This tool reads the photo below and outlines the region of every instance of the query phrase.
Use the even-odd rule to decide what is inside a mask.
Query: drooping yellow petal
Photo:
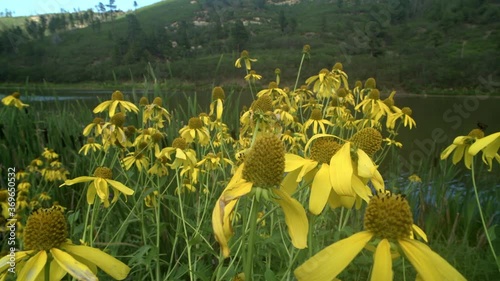
[[[285,221],[288,227],[288,232],[291,238],[292,243],[297,249],[302,249],[307,247],[307,237],[309,229],[309,226],[306,214],[304,209],[300,203],[289,195],[285,191],[278,189],[272,189],[272,191],[280,198],[275,200],[281,207],[284,213],[285,217]]]
[[[448,156],[456,149],[457,145],[453,144],[452,144],[449,146],[441,153],[440,158],[442,160],[447,159]]]
[[[109,196],[109,191],[107,181],[103,178],[101,178],[97,177],[96,179],[95,177],[94,183],[97,195],[102,199],[100,200],[107,200]]]
[[[125,264],[112,256],[98,249],[82,245],[72,245],[67,243],[62,245],[63,249],[74,255],[78,256],[93,263],[105,272],[112,277],[117,280],[122,280],[126,278],[130,272],[130,268]],[[91,271],[87,268],[92,275],[93,275]]]
[[[62,279],[67,273],[65,269],[60,266],[58,262],[54,259],[52,259],[52,261],[50,263],[50,280],[45,280],[44,275],[45,274],[39,274],[39,278],[42,277],[41,280],[48,281],[58,281]]]
[[[129,188],[123,184],[121,182],[109,179],[106,179],[107,184],[108,183],[122,193],[126,195],[130,195],[134,194],[134,190],[133,190]]]
[[[11,266],[10,261],[10,256],[8,255],[6,255],[1,258],[0,259],[0,272],[4,272],[5,271]],[[23,251],[15,252],[15,260],[16,264],[18,264],[20,260],[24,259],[26,256],[31,255],[34,251],[35,250],[32,250],[28,251]]]
[[[460,145],[459,147],[458,145],[454,152],[453,156],[452,161],[453,164],[457,164],[461,160],[463,156],[465,151],[465,147],[464,145]]]
[[[93,281],[97,281],[98,279],[87,266],[79,262],[75,259],[69,254],[63,251],[53,247],[50,251],[55,261],[67,272],[72,276],[78,280]]]
[[[332,187],[338,195],[351,196],[356,196],[351,186],[351,181],[353,170],[351,158],[350,153],[350,143],[348,142],[343,145],[341,149],[335,153],[331,159],[330,164],[330,179]]]
[[[353,174],[351,179],[352,185],[352,187],[355,193],[362,199],[366,202],[369,202],[370,200],[371,191],[369,187],[357,176]]]
[[[92,205],[94,202],[96,194],[96,189],[93,181],[89,186],[87,192],[86,196],[87,200],[87,203],[90,205]]]
[[[425,232],[419,227],[417,225],[413,224],[412,226],[412,230],[420,237],[426,242],[428,242],[427,236]]]
[[[373,175],[376,169],[377,169],[372,160],[363,150],[359,149],[357,151],[358,158],[357,163],[357,171],[358,175],[364,178],[372,178]]]
[[[36,279],[39,274],[41,273],[45,266],[47,259],[47,253],[43,250],[42,250],[28,260],[24,265],[21,270],[17,279],[18,280],[28,281],[32,281]]]
[[[416,270],[423,280],[462,281],[467,281],[464,277],[444,259],[434,252],[425,244],[416,240],[408,239],[399,239],[398,242],[405,255],[415,268]]]
[[[252,189],[253,184],[252,182],[248,182],[244,180],[241,180],[240,182],[229,189],[226,189],[221,196],[221,198],[225,201],[229,201],[237,199],[249,193]]]
[[[302,181],[305,176],[310,172],[314,170],[318,165],[318,162],[315,161],[310,159],[304,159],[304,164],[297,178],[297,182],[298,182]]]
[[[118,105],[120,102],[121,101],[115,100],[111,102],[111,104],[109,108],[109,117],[113,117],[115,115],[116,109]]]
[[[316,215],[320,214],[323,210],[328,200],[330,193],[332,189],[330,183],[330,178],[329,180],[330,172],[329,165],[325,163],[321,165],[321,167],[314,178],[312,183],[310,196],[309,199],[309,211]]]
[[[492,152],[488,153],[488,156],[493,158],[494,157],[498,150],[500,146],[500,132],[496,132],[496,133],[491,134],[475,141],[470,147],[468,151],[468,153],[474,156],[481,150],[483,150],[486,146],[491,147]],[[493,154],[493,150],[494,152],[495,154]]]
[[[212,226],[214,233],[214,235],[220,246],[224,257],[229,257],[230,251],[228,244],[228,241],[232,234],[231,224],[230,219],[230,215],[236,204],[238,200],[234,200],[227,203],[219,198],[216,203],[213,210],[212,215]]]
[[[60,187],[67,185],[72,185],[77,183],[81,183],[95,180],[97,178],[95,177],[86,176],[82,176],[74,179],[68,180],[66,180],[62,185],[61,183]]]
[[[371,239],[373,235],[371,232],[366,231],[362,231],[339,241],[325,248],[312,257],[296,269],[294,272],[295,277],[300,281],[318,281],[331,280],[341,273]]]
[[[296,179],[301,171],[301,169],[297,169],[287,173],[283,180],[281,184],[282,189],[290,195],[292,195],[296,190],[299,183]]]
[[[304,160],[306,160],[302,157],[291,153],[286,153],[285,156],[285,167],[284,171],[286,172],[290,172],[296,170],[300,168],[304,165]]]
[[[388,281],[393,280],[392,260],[389,241],[386,239],[382,239],[379,243],[376,249],[374,256],[374,261],[373,270],[371,276],[371,281]]]
[[[107,107],[109,107],[109,105],[113,102],[110,100],[106,101],[105,101],[100,104],[94,108],[93,113],[99,113],[105,110],[106,110]]]

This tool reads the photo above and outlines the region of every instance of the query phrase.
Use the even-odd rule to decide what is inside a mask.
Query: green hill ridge
[[[74,83],[116,81],[141,81],[149,69],[159,81],[190,81],[194,83],[240,83],[244,75],[244,71],[235,71],[234,63],[243,49],[249,50],[251,56],[260,60],[254,65],[256,71],[265,77],[261,80],[264,86],[274,78],[274,68],[280,68],[284,83],[292,83],[298,67],[303,45],[311,45],[310,59],[304,64],[303,77],[317,74],[323,68],[330,68],[337,62],[342,62],[354,81],[374,76],[382,87],[401,89],[413,92],[427,91],[488,90],[488,81],[498,81],[500,60],[500,6],[494,1],[471,0],[453,1],[408,0],[385,3],[378,1],[286,1],[242,0],[237,1],[215,0],[196,1],[168,0],[126,13],[110,12],[102,13],[86,11],[68,14],[44,15],[46,22],[44,28],[39,17],[16,20],[0,17],[0,26],[4,27],[0,35],[0,81],[13,83],[30,82]]]

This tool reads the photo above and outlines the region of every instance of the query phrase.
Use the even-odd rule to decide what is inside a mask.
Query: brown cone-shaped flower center
[[[28,218],[24,232],[24,241],[26,250],[47,251],[53,248],[59,247],[68,237],[67,224],[61,207],[54,207],[45,209],[39,209],[33,212]]]
[[[263,136],[256,140],[253,146],[245,156],[243,172],[243,178],[248,181],[253,182],[255,187],[260,187],[267,188],[279,186],[282,180],[285,166],[285,150],[282,142],[275,135],[271,135],[267,136]]]
[[[112,179],[112,170],[106,167],[97,167],[95,171],[94,172],[94,176],[97,177],[107,179]]]
[[[253,102],[251,108],[255,111],[260,110],[263,112],[272,111],[273,108],[272,103],[272,99],[269,95],[265,94],[267,95],[263,95]]]
[[[342,70],[343,70],[343,64],[339,62],[337,62],[333,67],[333,69]]]
[[[193,117],[189,119],[188,124],[189,128],[192,129],[201,129],[203,127],[203,123],[201,119],[198,117]]]
[[[378,89],[372,89],[369,94],[368,97],[371,99],[375,100],[379,100],[380,98],[380,93]]]
[[[240,54],[240,58],[248,58],[249,56],[249,52],[247,50],[243,50]]]
[[[116,114],[111,117],[111,123],[119,127],[122,127],[125,122],[125,114],[123,112],[114,113]]]
[[[337,93],[338,97],[346,97],[348,93],[346,89],[345,88],[341,88],[337,90]]]
[[[155,99],[154,97],[153,104],[157,104],[156,105],[161,107],[163,103],[163,101],[161,97],[156,97]]]
[[[383,239],[385,238],[395,240],[405,238],[409,238],[411,234],[413,222],[412,213],[409,205],[403,195],[395,195],[391,193],[387,193],[379,192],[369,200],[364,219],[364,227],[365,229],[374,233],[376,237]]]
[[[214,87],[212,91],[212,99],[215,100],[219,99],[224,100],[225,98],[225,93],[222,87],[218,86],[216,87]]]
[[[310,119],[320,121],[318,120],[322,120],[322,113],[320,109],[316,108],[312,110],[311,114]]]
[[[311,158],[319,163],[329,163],[332,157],[341,147],[341,145],[331,138],[322,137],[315,140],[311,147],[310,154],[311,154]]]
[[[362,129],[352,136],[350,140],[357,148],[363,150],[368,156],[372,157],[374,153],[381,149],[382,137],[381,133],[377,130],[371,127],[367,127]]]
[[[270,82],[268,87],[269,89],[273,89],[278,88],[278,86],[276,82],[275,81],[271,81],[273,82]]]
[[[307,44],[303,46],[303,53],[309,53],[311,48],[309,44]]]
[[[410,116],[412,115],[412,110],[408,107],[403,107],[401,110],[403,114]]]
[[[124,100],[124,96],[122,92],[120,91],[117,91],[113,92],[111,99],[114,100]]]
[[[474,138],[479,139],[484,137],[484,131],[480,129],[476,128],[476,129],[471,130],[468,135],[469,136]]]
[[[148,98],[146,97],[141,97],[139,101],[139,104],[143,106],[144,106],[149,104]]]
[[[365,83],[365,88],[369,88],[374,89],[376,88],[376,82],[374,78],[368,78]]]
[[[157,143],[161,142],[164,137],[161,133],[157,132],[153,134],[152,137],[153,142]]]
[[[105,121],[101,118],[97,117],[93,119],[92,123],[96,124],[100,124],[104,122]]]
[[[11,94],[11,96],[17,99],[20,99],[21,94],[19,92],[15,92]]]
[[[89,144],[91,144],[95,143],[95,139],[93,137],[89,137],[87,140],[88,145]]]
[[[187,144],[186,140],[183,138],[177,138],[173,140],[172,145],[173,148],[178,148],[182,150],[186,149],[188,145]]]

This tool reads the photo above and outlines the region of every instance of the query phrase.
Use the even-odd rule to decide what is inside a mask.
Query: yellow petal
[[[93,263],[105,272],[112,277],[117,280],[122,280],[126,278],[130,272],[130,268],[125,264],[112,256],[98,249],[82,245],[78,245],[64,244],[63,249],[69,252],[74,255],[78,256]],[[93,275],[91,271],[89,272]]]
[[[97,281],[97,278],[88,267],[74,259],[71,255],[63,251],[53,247],[50,251],[55,261],[67,272],[72,276],[78,280],[93,281]]]
[[[412,226],[412,230],[420,237],[426,242],[428,242],[427,236],[425,232],[419,227],[417,225],[413,224]]]
[[[249,193],[252,189],[253,184],[254,183],[243,180],[229,189],[226,189],[221,196],[222,199],[227,202],[233,200],[237,199]]]
[[[89,186],[87,192],[86,196],[88,204],[91,205],[93,204],[95,199],[96,193],[96,189],[93,181]]]
[[[134,194],[134,190],[131,189],[126,186],[120,182],[118,181],[107,179],[106,178],[106,182],[110,184],[112,186],[118,190],[122,193],[126,195],[130,195]]]
[[[233,210],[237,200],[234,200],[227,203],[219,198],[217,201],[212,213],[212,226],[214,233],[214,235],[220,246],[224,257],[229,257],[230,251],[228,244],[228,241],[232,234],[231,224],[230,219],[230,215]]]
[[[364,178],[372,178],[373,174],[375,169],[376,171],[376,167],[371,159],[363,150],[359,149],[357,151],[358,158],[357,163],[357,171],[358,175]]]
[[[442,152],[440,156],[441,160],[443,160],[447,158],[451,153],[452,152],[454,151],[457,146],[458,145],[452,144],[449,146]]]
[[[288,227],[288,232],[291,238],[293,244],[297,249],[302,249],[307,247],[307,235],[309,230],[309,226],[306,214],[304,209],[300,203],[289,195],[285,191],[278,189],[273,189],[273,192],[280,198],[275,200],[281,207],[284,213],[285,217],[285,221]]]
[[[374,261],[373,270],[371,276],[371,281],[384,281],[393,280],[392,260],[389,241],[386,239],[384,239],[379,242],[374,255]]]
[[[452,161],[453,164],[457,164],[462,158],[464,154],[465,148],[464,144],[459,146],[458,145],[454,152],[453,156]]]
[[[285,172],[290,172],[298,169],[304,165],[304,161],[305,159],[300,156],[294,154],[288,153],[286,153],[285,156]]]
[[[0,259],[0,272],[4,272],[5,271],[11,266],[10,261],[10,256],[8,255],[6,255],[1,258]],[[16,264],[18,264],[20,260],[21,260],[27,256],[32,254],[35,251],[31,250],[29,251],[20,251],[15,253],[15,260]]]
[[[100,104],[94,108],[93,113],[99,113],[105,110],[106,110],[106,108],[113,102],[109,100],[110,101],[105,101]]]
[[[107,200],[109,196],[109,191],[107,182],[105,179],[97,177],[96,179],[95,177],[94,183],[97,195],[102,199],[100,200]]]
[[[62,279],[67,273],[65,269],[60,266],[58,262],[54,259],[50,262],[50,280],[46,280],[47,281],[58,281]],[[39,274],[39,278],[40,277],[44,277],[44,274]],[[46,278],[42,278],[41,280],[45,280],[45,279]]]
[[[295,270],[294,273],[295,277],[300,281],[318,281],[331,280],[341,273],[371,239],[373,234],[367,231],[362,231],[339,241],[325,248],[309,259]]]
[[[282,189],[290,195],[292,195],[296,190],[299,183],[298,181],[297,183],[297,178],[300,172],[301,172],[300,168],[295,170],[287,173],[281,184]]]
[[[487,136],[477,140],[471,145],[468,151],[471,155],[476,155],[478,152],[486,147],[491,145],[493,148],[496,147],[495,154],[496,152],[500,146],[500,132],[496,132],[498,133],[491,134]],[[494,154],[491,156],[494,157]]]
[[[350,154],[350,143],[346,142],[338,152],[334,154],[330,162],[330,179],[332,187],[338,195],[355,196],[351,186],[351,178],[353,173],[353,169]]]
[[[109,117],[113,117],[115,114],[116,108],[120,102],[118,100],[114,100],[113,102],[112,100],[109,110]]]
[[[78,183],[86,182],[95,180],[96,178],[97,177],[83,176],[82,177],[78,177],[74,179],[68,180],[66,180],[62,185],[61,183],[60,187],[67,185],[72,185]]]
[[[41,273],[45,266],[47,259],[47,253],[43,250],[42,250],[28,260],[24,265],[21,270],[17,279],[17,280],[30,281],[35,280],[40,273]]]
[[[405,255],[415,268],[416,270],[423,280],[463,281],[467,280],[462,275],[445,260],[433,251],[425,244],[416,240],[408,239],[400,239],[398,242]]]
[[[320,214],[323,210],[328,200],[331,189],[330,181],[329,176],[329,165],[325,163],[321,165],[321,167],[314,178],[311,188],[311,191],[309,199],[309,211],[316,215]]]
[[[360,178],[353,174],[351,179],[352,185],[352,187],[355,193],[362,199],[366,202],[369,202],[370,199],[371,191],[370,189]]]
[[[308,159],[304,159],[304,164],[297,178],[298,183],[299,182],[302,181],[304,177],[318,166],[318,162]]]

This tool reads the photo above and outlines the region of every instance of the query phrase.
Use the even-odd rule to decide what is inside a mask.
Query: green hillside
[[[248,49],[251,55],[266,64],[255,64],[255,70],[264,76],[263,84],[273,78],[275,68],[281,68],[283,81],[295,77],[303,45],[311,45],[311,58],[304,66],[304,75],[314,75],[322,68],[331,68],[336,61],[342,62],[353,79],[365,79],[374,74],[382,87],[404,89],[410,91],[441,89],[462,89],[485,88],[480,81],[490,76],[493,81],[498,78],[497,67],[500,63],[500,7],[492,1],[471,0],[459,1],[399,1],[395,4],[377,4],[373,1],[284,1],[297,3],[290,5],[271,4],[278,1],[242,0],[238,1],[212,0],[198,1],[168,0],[126,14],[92,13],[84,24],[83,15],[65,15],[62,27],[43,30],[43,36],[37,36],[35,32],[29,33],[28,21],[24,20],[22,28],[8,27],[4,22],[14,20],[7,18],[0,19],[0,26],[4,26],[0,48],[1,57],[0,82],[24,82],[28,77],[31,82],[73,83],[115,81],[142,81],[150,64],[160,82],[165,79],[217,83],[240,80],[245,72],[235,71],[233,64],[242,49]],[[71,26],[70,19],[80,19],[83,24]]]

